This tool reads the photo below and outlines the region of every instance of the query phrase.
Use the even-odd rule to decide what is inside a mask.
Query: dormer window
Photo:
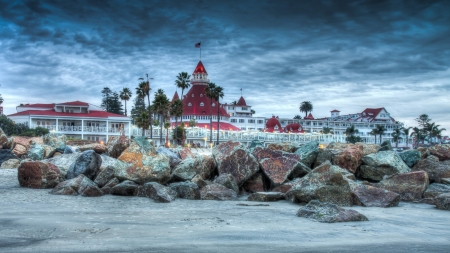
[[[188,103],[188,106],[192,106],[192,104],[190,103]]]
[[[194,97],[194,94],[192,94],[192,97]]]
[[[200,94],[200,97],[203,97],[203,94]]]
[[[201,101],[200,106],[204,106],[204,103],[202,102]]]
[[[215,103],[212,103],[212,106],[215,107]]]

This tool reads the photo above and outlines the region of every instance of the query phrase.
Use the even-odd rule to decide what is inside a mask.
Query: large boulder
[[[114,158],[118,158],[122,153],[124,151],[128,148],[130,144],[130,139],[126,136],[123,135],[119,136],[110,136],[106,144],[106,148],[109,155],[110,156]]]
[[[54,147],[57,151],[62,152],[64,151],[66,144],[67,139],[65,135],[57,133],[49,133],[43,136],[43,140],[44,144]]]
[[[9,142],[8,138],[4,131],[0,128],[0,149],[5,148],[10,148],[5,146],[8,146],[8,142]]]
[[[0,149],[0,164],[2,164],[7,161],[11,159],[20,159],[9,149]]]
[[[167,187],[160,184],[156,182],[147,182],[149,183],[145,183],[143,187],[144,187],[145,195],[150,198],[154,200],[155,202],[168,203],[175,200],[177,195],[177,192],[170,187]]]
[[[422,153],[417,150],[406,150],[398,154],[403,161],[404,161],[407,166],[412,167],[422,158]]]
[[[192,152],[189,148],[184,147],[180,147],[182,148],[177,149],[177,151],[179,155],[182,160],[190,158],[195,158],[195,154],[193,153]]]
[[[13,168],[17,169],[20,165],[20,160],[18,159],[10,159],[6,161],[5,161],[2,163],[1,164],[0,169],[13,169]]]
[[[28,157],[29,158],[33,160],[42,160],[44,157],[44,147],[35,142],[32,142],[29,148],[27,153]]]
[[[81,174],[83,174],[90,179],[94,180],[99,171],[101,166],[102,160],[99,154],[92,150],[89,150],[82,152],[80,156],[76,159],[74,163],[71,164],[67,173],[66,176],[67,179],[71,179],[76,177]]]
[[[436,197],[435,200],[435,204],[438,209],[445,210],[449,210],[450,212],[450,193],[444,193],[446,194],[441,194]]]
[[[216,163],[213,157],[205,155],[201,155],[194,158],[187,158],[181,161],[175,168],[172,173],[172,177],[180,180],[187,181],[192,180],[195,176],[199,176],[203,179],[207,179],[211,178],[211,177],[214,172],[216,165]]]
[[[28,149],[27,145],[23,145],[22,143],[14,143],[14,149],[13,147],[12,151],[16,156],[21,157],[27,155],[28,151]]]
[[[344,209],[334,204],[330,203],[322,203],[317,200],[313,200],[305,206],[300,208],[297,213],[297,217],[303,217],[315,220],[320,222],[327,223],[341,222],[358,221],[368,221],[367,217],[356,211],[351,209]]]
[[[263,174],[261,172],[257,172],[251,177],[243,184],[243,188],[248,192],[253,193],[257,192],[261,192],[265,191],[269,189],[269,187],[267,183],[265,183],[265,179]]]
[[[202,201],[203,200],[218,200],[222,201],[227,200],[234,200],[238,197],[235,191],[225,187],[225,186],[215,183],[203,187],[200,192]]]
[[[270,143],[267,148],[271,150],[278,150],[286,152],[292,153],[296,151],[298,147],[297,147],[293,144],[289,142],[288,143],[284,142],[285,143]]]
[[[272,189],[273,192],[277,192],[286,193],[290,191],[301,179],[299,178],[295,178],[294,180],[287,182],[283,184]],[[291,195],[290,197],[292,197]]]
[[[441,145],[436,145],[428,148],[429,153],[439,158],[439,162],[440,161],[450,160],[450,144],[439,144]]]
[[[358,186],[352,187],[352,191],[355,196],[354,204],[369,207],[389,207],[398,206],[400,199],[400,195],[394,192],[379,188],[368,185],[356,185]]]
[[[385,175],[386,176],[392,175],[398,173],[406,173],[410,171],[410,169],[396,153],[395,151],[379,151],[379,152],[372,154],[367,155],[362,158],[363,165],[360,168],[360,176],[363,178],[372,180],[377,181],[381,181]]]
[[[169,159],[169,162],[170,166],[172,172],[176,167],[181,161],[181,160],[178,154],[172,150],[171,149],[160,146],[159,148],[158,146],[157,152],[158,154],[162,154],[166,155]]]
[[[381,147],[377,144],[368,144],[360,142],[355,143],[356,146],[361,146],[363,148],[363,152],[364,156],[367,155],[374,153],[377,153],[378,151]]]
[[[229,174],[233,175],[237,182],[238,186],[241,186],[242,184],[259,170],[259,164],[255,157],[247,151],[247,149],[241,144],[238,142],[227,141],[229,142],[219,144],[219,145],[213,148],[213,155],[217,163],[219,174]]]
[[[66,145],[64,149],[63,154],[69,154],[76,153],[80,152],[80,149],[76,146],[74,146]]]
[[[185,199],[196,200],[200,199],[200,190],[197,184],[193,182],[187,181],[185,182],[179,182],[170,184],[169,187],[174,190],[177,194],[177,197]]]
[[[249,151],[251,152],[257,147],[259,147],[264,148],[264,144],[258,140],[252,140],[248,146]]]
[[[47,145],[43,144],[45,145],[42,145],[44,149],[44,159],[47,159],[53,157],[57,151],[54,147]]]
[[[99,187],[102,187],[108,183],[111,179],[115,178],[114,174],[115,170],[113,166],[109,166],[99,172],[94,181]]]
[[[138,192],[138,189],[139,185],[134,182],[129,180],[126,180],[112,187],[111,188],[110,193],[114,195],[129,196],[136,196]]]
[[[170,168],[169,159],[166,155],[160,154],[156,154],[156,151],[151,143],[144,138],[139,137],[132,140],[129,147],[121,153],[123,154],[117,159],[130,165],[128,166],[116,166],[115,171],[115,176],[120,180],[131,180],[141,184],[148,182],[158,182],[164,184],[170,179]]]
[[[429,186],[425,191],[423,194],[423,198],[428,199],[435,199],[438,195],[446,193],[450,193],[450,185],[435,183],[433,183],[429,185]]]
[[[420,201],[424,192],[429,186],[429,179],[427,173],[423,171],[416,171],[413,172],[398,174],[387,177],[380,182],[372,185],[373,186],[391,191],[400,194],[400,201]]]
[[[353,202],[353,196],[348,182],[344,178],[338,166],[333,165],[328,161],[313,170],[307,175],[299,180],[299,182],[289,191],[286,194],[288,198],[295,202],[300,202],[307,203],[313,200],[318,200],[322,202],[327,202],[343,206],[352,206]]]
[[[80,185],[84,178],[87,178],[82,174],[80,174],[80,175],[72,179],[64,181],[55,186],[50,192],[50,194],[59,195],[78,195],[78,192]]]
[[[230,189],[235,191],[238,195],[239,191],[239,188],[237,184],[236,179],[230,174],[221,174],[212,182],[219,184],[220,184]]]
[[[88,197],[94,197],[103,196],[104,194],[100,188],[91,180],[87,177],[84,177],[79,186],[78,192],[81,196]]]
[[[114,177],[114,178],[107,182],[101,189],[104,194],[110,194],[112,188],[120,183],[118,179]]]
[[[89,143],[91,144],[87,144],[79,146],[78,147],[81,152],[83,152],[88,150],[92,150],[98,154],[102,154],[107,152],[107,149],[105,145],[101,143]]]
[[[268,202],[272,202],[277,201],[284,199],[284,194],[280,192],[256,192],[258,193],[254,193],[248,196],[247,201]]]
[[[301,162],[303,162],[306,166],[311,167],[316,159],[317,156],[319,152],[319,142],[317,141],[311,141],[311,142],[304,144],[298,148],[295,152],[295,154],[299,154],[301,157]]]
[[[70,167],[77,159],[77,158],[81,156],[81,153],[74,153],[70,154],[63,154],[47,159],[41,161],[46,162],[53,164],[58,167],[61,172],[63,176],[67,176],[66,175]]]
[[[18,178],[20,186],[24,187],[40,189],[49,188],[53,188],[58,184],[63,181],[63,177],[61,173],[58,168],[54,165],[49,163],[45,163],[40,161],[27,161],[20,164],[18,171]]]
[[[363,160],[361,160],[364,155],[363,147],[359,145],[351,145],[346,148],[341,152],[340,153],[335,155],[332,160],[333,164],[345,169],[352,173],[355,173],[357,169],[361,164]]]
[[[393,150],[390,140],[386,140],[384,141],[379,145],[381,146],[379,150],[377,151],[393,151]]]
[[[423,159],[417,162],[411,170],[412,171],[423,171],[427,172],[428,175],[431,183],[441,183],[442,178],[450,178],[450,162],[446,161],[440,162],[437,157],[431,155],[424,159]]]

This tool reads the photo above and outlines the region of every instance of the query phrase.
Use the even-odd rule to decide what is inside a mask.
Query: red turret
[[[276,127],[277,125],[279,132],[283,132],[283,130],[279,121],[275,116],[271,116],[273,117],[266,122],[266,126],[267,132],[274,132],[275,125]]]

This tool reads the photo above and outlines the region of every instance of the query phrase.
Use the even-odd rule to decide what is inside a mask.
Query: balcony
[[[52,125],[31,125],[31,128],[34,128],[39,127],[48,129],[50,131],[64,132],[91,133],[121,133],[121,129],[123,131],[122,129],[118,128],[111,128],[111,126],[108,130],[107,127],[102,127],[84,126],[86,127],[78,126],[66,126],[58,125],[60,126]],[[128,128],[124,129],[125,133],[129,132],[128,131]]]

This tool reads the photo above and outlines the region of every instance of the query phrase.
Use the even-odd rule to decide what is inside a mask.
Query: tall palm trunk
[[[163,140],[162,134],[163,134],[162,130],[163,126],[163,120],[164,118],[162,114],[160,114],[160,146]]]
[[[212,98],[210,98],[210,142],[212,145],[213,140],[212,142]]]
[[[150,104],[150,97],[151,96],[147,95],[148,100],[148,104],[149,108],[148,106],[149,116],[149,118],[150,132],[151,130],[150,135],[150,139],[152,139],[152,131],[153,133],[152,129],[153,131],[152,126],[152,116]]]
[[[183,101],[184,91],[184,89],[182,89],[181,101]],[[181,116],[181,120],[180,121],[182,125],[183,123],[183,116]],[[184,112],[184,107],[183,109],[183,114]]]
[[[218,115],[217,120],[217,124],[218,122],[217,129],[217,145],[219,145],[219,135],[220,131],[219,133],[220,125],[220,109],[219,100],[217,100],[218,110],[217,117]]]

